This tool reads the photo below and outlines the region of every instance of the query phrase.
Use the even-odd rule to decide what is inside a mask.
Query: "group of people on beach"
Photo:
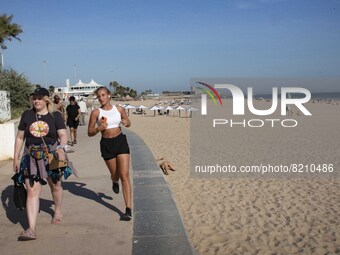
[[[19,241],[33,240],[37,239],[36,225],[39,208],[39,202],[42,185],[49,184],[54,202],[55,210],[50,224],[61,224],[63,219],[62,208],[63,191],[61,183],[62,177],[67,178],[72,173],[76,175],[76,171],[71,164],[65,167],[54,170],[49,169],[48,158],[48,153],[53,153],[61,161],[67,160],[65,149],[68,143],[72,146],[77,143],[77,128],[80,122],[85,125],[83,112],[72,95],[69,99],[70,103],[65,110],[59,96],[54,96],[54,101],[50,98],[48,90],[44,88],[37,88],[31,95],[31,102],[32,108],[24,112],[21,117],[16,138],[14,152],[13,171],[18,173],[18,182],[26,185],[27,193],[26,209],[29,227],[18,236]],[[102,137],[100,143],[101,155],[105,162],[111,175],[113,193],[119,194],[119,178],[121,181],[126,209],[120,220],[132,220],[131,187],[129,173],[130,151],[126,136],[122,133],[121,126],[129,127],[131,123],[124,109],[111,103],[109,90],[105,87],[99,87],[95,93],[100,104],[99,108],[93,110],[90,115],[88,127],[88,137],[96,136],[100,132]],[[70,129],[70,142],[68,139],[65,122]],[[20,158],[23,145],[25,150]]]

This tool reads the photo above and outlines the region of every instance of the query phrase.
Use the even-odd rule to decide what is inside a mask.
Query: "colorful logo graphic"
[[[43,121],[37,121],[33,123],[32,123],[29,129],[30,132],[33,136],[38,137],[42,137],[47,135],[49,131],[49,127],[47,123]]]
[[[198,89],[202,90],[204,92],[210,96],[210,97],[213,101],[215,105],[217,104],[216,100],[214,96],[211,92],[212,91],[213,92],[219,101],[220,105],[222,106],[223,103],[222,102],[221,98],[219,94],[216,90],[215,88],[208,84],[201,82],[197,82],[197,83],[202,85],[210,89],[211,91],[208,90],[208,89],[198,87]]]

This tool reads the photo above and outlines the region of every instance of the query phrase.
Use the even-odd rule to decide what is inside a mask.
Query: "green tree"
[[[111,81],[109,85],[110,85],[110,90],[111,92],[111,87],[115,88],[114,89],[114,93],[116,93],[117,87],[120,86],[118,82],[116,81]]]
[[[145,95],[152,93],[152,90],[150,89],[148,89],[144,91],[141,93],[142,96]]]
[[[18,39],[18,35],[23,32],[23,31],[19,25],[15,23],[12,23],[13,15],[1,14],[0,17],[0,46],[2,49],[6,49],[7,48],[5,44],[5,42],[6,40],[11,41],[13,38],[18,40],[21,41],[19,37]]]
[[[137,96],[137,91],[133,89],[131,89],[129,93],[129,96],[133,98],[136,98]]]
[[[23,74],[19,74],[13,70],[4,70],[0,72],[0,90],[10,91],[11,108],[11,112],[12,118],[19,117],[24,110],[28,108],[30,104],[29,101],[29,96],[33,89],[33,86]]]

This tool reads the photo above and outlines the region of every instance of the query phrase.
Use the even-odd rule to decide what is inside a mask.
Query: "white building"
[[[92,79],[89,83],[84,83],[80,80],[74,85],[70,85],[70,82],[68,78],[66,81],[66,87],[59,87],[55,88],[55,93],[62,94],[63,98],[67,98],[72,95],[78,98],[83,96],[87,96],[91,94],[97,89],[104,85],[101,85],[97,83]]]

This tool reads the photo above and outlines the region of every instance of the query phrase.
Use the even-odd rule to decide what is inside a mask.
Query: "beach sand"
[[[190,120],[182,111],[182,117],[178,118],[178,111],[171,112],[169,116],[159,116],[153,117],[153,112],[146,110],[147,116],[133,114],[130,109],[130,118],[132,122],[130,129],[141,137],[153,152],[155,159],[163,157],[170,161],[176,170],[165,177],[171,189],[191,243],[198,254],[340,254],[340,179],[306,178],[271,178],[196,178],[190,177]],[[308,107],[313,113],[313,125],[321,125],[313,128],[295,128],[296,137],[310,137],[308,144],[300,148],[305,148],[304,153],[310,155],[317,160],[323,159],[323,163],[335,163],[335,171],[339,171],[339,148],[340,142],[339,125],[335,125],[340,119],[334,121],[334,117],[340,117],[340,106],[323,103],[309,104]],[[281,150],[273,149],[274,161],[279,156],[286,160],[290,159],[293,155],[299,160],[299,154],[290,154],[292,150],[288,147]],[[251,152],[260,158],[267,154],[271,139],[264,140],[260,145],[255,146],[256,150]],[[242,139],[243,131],[233,133],[241,143],[238,147],[240,156],[249,140]],[[143,104],[151,107],[155,102],[151,101],[128,102],[133,105]],[[257,129],[256,137],[268,135],[268,129],[264,128],[262,132]],[[325,132],[321,132],[320,127],[324,127]],[[243,161],[241,157],[235,161]],[[308,158],[302,160],[307,162]]]

